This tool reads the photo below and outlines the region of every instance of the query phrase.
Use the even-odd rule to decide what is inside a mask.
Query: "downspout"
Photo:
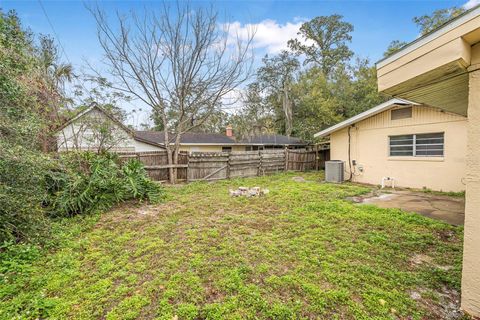
[[[351,158],[351,128],[355,126],[353,125],[348,127],[348,156],[349,174],[349,178],[350,179],[346,180],[351,182],[353,177],[352,165]]]

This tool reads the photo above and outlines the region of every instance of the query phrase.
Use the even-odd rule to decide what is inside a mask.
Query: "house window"
[[[412,107],[408,107],[404,108],[396,109],[391,110],[391,120],[397,120],[401,119],[412,118]]]
[[[232,147],[222,147],[222,152],[231,152],[232,151]]]
[[[389,142],[390,156],[404,156],[427,157],[435,157],[444,155],[444,133],[430,133],[428,134],[417,134],[407,135],[389,136]]]

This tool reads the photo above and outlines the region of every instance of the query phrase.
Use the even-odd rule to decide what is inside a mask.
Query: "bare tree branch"
[[[98,7],[88,8],[96,20],[98,40],[104,52],[104,61],[108,71],[113,79],[111,88],[129,93],[149,106],[160,115],[163,123],[165,144],[167,151],[169,164],[176,164],[182,134],[198,127],[222,104],[222,98],[234,90],[248,79],[252,73],[253,55],[251,46],[255,30],[250,30],[247,40],[232,39],[227,28],[218,22],[218,14],[212,7],[193,10],[188,3],[178,2],[173,6],[164,1],[158,11],[145,9],[140,13],[131,12],[127,15],[116,14],[116,22],[112,23]],[[176,177],[176,168],[171,168],[170,173],[170,181],[174,184]],[[171,133],[175,137],[173,147],[169,142]]]

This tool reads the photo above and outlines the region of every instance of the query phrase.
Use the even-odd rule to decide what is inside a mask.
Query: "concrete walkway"
[[[427,217],[444,221],[453,225],[464,225],[464,215],[465,203],[464,198],[430,194],[426,193],[407,191],[403,190],[399,191],[393,190],[395,191],[387,191],[390,193],[383,193],[377,196],[369,196],[358,198],[353,201],[366,204],[374,204],[382,208],[396,208],[411,212],[416,212]]]

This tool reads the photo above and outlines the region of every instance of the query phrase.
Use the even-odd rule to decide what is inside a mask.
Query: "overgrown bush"
[[[142,166],[137,162],[129,162],[124,165],[120,164],[115,156],[109,155],[78,154],[64,155],[59,159],[54,159],[39,150],[51,150],[53,134],[64,117],[66,101],[62,85],[71,75],[71,66],[61,63],[58,58],[58,52],[51,38],[44,36],[37,37],[23,27],[16,13],[12,11],[5,13],[0,7],[0,252],[6,252],[7,245],[25,240],[34,243],[40,242],[44,244],[52,239],[49,233],[51,224],[48,216],[67,216],[104,210],[116,203],[130,199],[157,201],[162,195],[161,187],[148,179]]]
[[[48,213],[53,216],[71,216],[79,214],[86,214],[105,210],[116,204],[131,199],[146,200],[157,202],[162,198],[163,192],[161,186],[149,179],[143,166],[138,160],[130,160],[122,165],[116,155],[106,153],[100,155],[88,152],[64,154],[60,160],[60,170],[52,171],[47,178],[48,200]]]
[[[27,149],[20,146],[7,146],[0,141],[0,243],[11,242],[19,240],[28,240],[33,241],[40,240],[45,234],[48,229],[49,220],[45,218],[42,203],[46,196],[45,181],[45,175],[50,168],[50,161],[39,153]]]
[[[122,164],[116,155],[110,154],[97,154],[85,152],[64,154],[58,159],[53,159],[42,154],[19,146],[14,147],[10,145],[6,147],[0,143],[0,243],[11,243],[20,241],[37,242],[45,242],[48,238],[48,233],[50,222],[48,217],[68,217],[80,214],[87,214],[104,211],[118,203],[133,199],[157,202],[163,198],[163,190],[161,186],[149,179],[143,166],[138,160],[130,160]]]

